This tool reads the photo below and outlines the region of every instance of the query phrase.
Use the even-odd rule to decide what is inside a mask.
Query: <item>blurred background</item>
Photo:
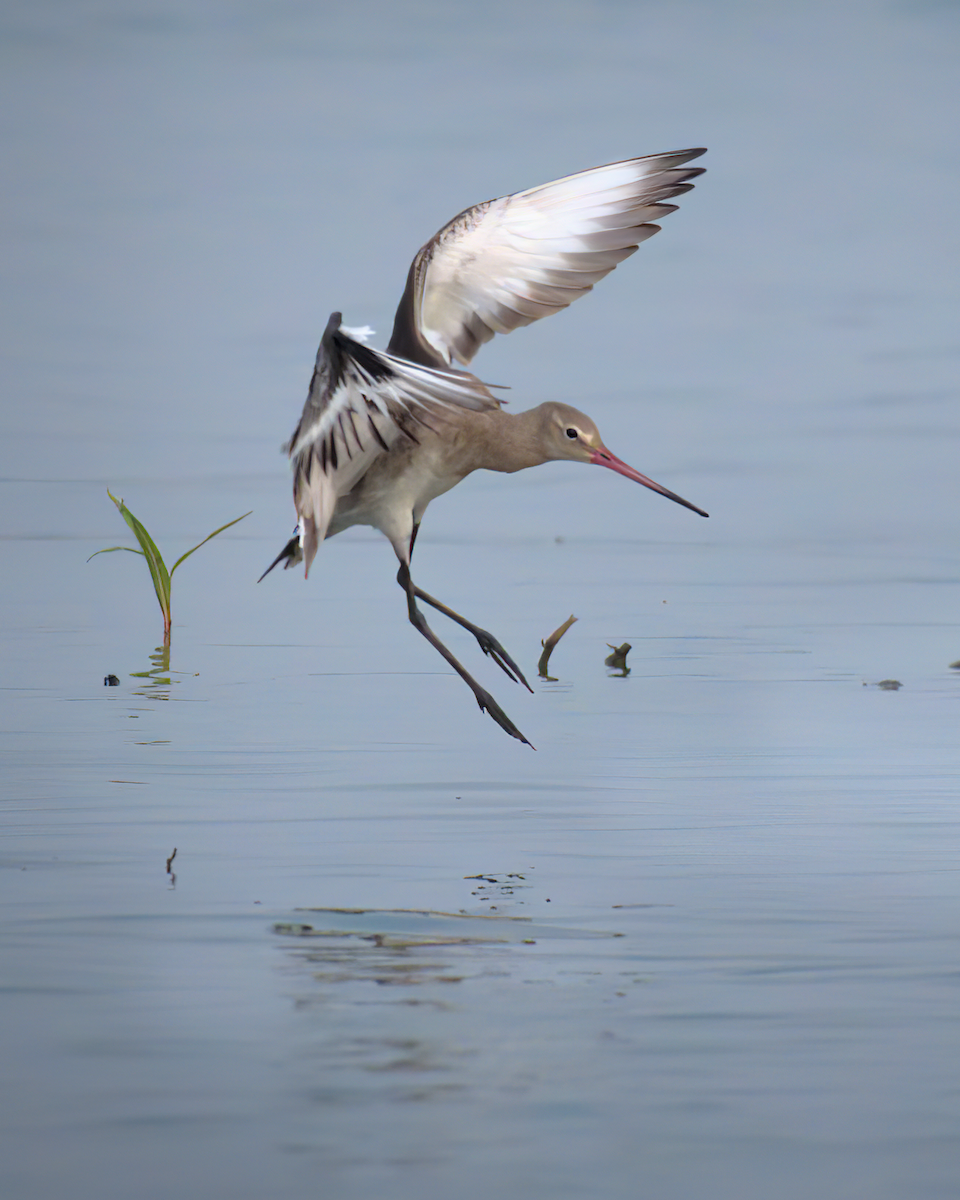
[[[518,1184],[533,1196],[678,1197],[946,1198],[960,1185],[956,952],[960,671],[958,450],[958,5],[951,0],[670,3],[561,0],[488,4],[191,0],[8,0],[0,14],[3,240],[0,489],[4,888],[4,1195],[166,1196],[174,1175],[192,1196],[473,1197]],[[298,572],[257,580],[295,524],[283,443],[297,422],[327,314],[374,327],[384,347],[413,253],[465,206],[611,160],[706,145],[705,174],[656,236],[572,309],[485,346],[473,368],[518,410],[554,398],[589,411],[614,453],[712,514],[708,522],[610,474],[558,463],[508,477],[479,472],[431,506],[417,543],[417,582],[495,633],[532,678],[542,639],[571,613],[579,616],[530,697],[438,616],[434,626],[539,749],[506,738],[408,623],[389,545],[359,528],[324,544],[306,586]],[[462,937],[367,914],[310,954],[290,940],[304,906],[529,917],[536,936]],[[146,569],[132,555],[87,556],[131,539],[105,489],[142,519],[170,563],[220,524],[254,510],[176,572],[170,671],[148,673],[162,626]],[[627,640],[631,675],[612,679],[603,657]]]

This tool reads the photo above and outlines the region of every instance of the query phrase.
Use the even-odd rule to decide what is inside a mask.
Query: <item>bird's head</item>
[[[547,460],[572,460],[606,467],[640,484],[705,517],[707,513],[639,472],[618,458],[606,447],[594,422],[589,416],[570,406],[554,402],[539,406],[542,423],[542,440]]]

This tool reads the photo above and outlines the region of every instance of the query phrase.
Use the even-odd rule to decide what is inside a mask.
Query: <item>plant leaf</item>
[[[133,553],[143,555],[144,551],[135,548],[123,546],[114,546],[116,547],[105,548],[95,552],[85,561],[89,562],[91,559],[99,554],[123,550]]]
[[[184,554],[174,563],[169,572],[171,576],[179,565],[203,545],[233,525],[244,519],[254,511],[251,510],[246,513],[222,526],[210,534],[206,538]]]
[[[170,619],[170,575],[158,549],[144,526],[127,508],[122,499],[118,500],[108,491],[108,495],[115,504],[126,522],[136,536],[148,565],[159,604],[164,617],[165,628],[169,627]]]

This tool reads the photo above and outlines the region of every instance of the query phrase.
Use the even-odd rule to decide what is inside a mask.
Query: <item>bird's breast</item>
[[[443,494],[460,482],[466,473],[448,441],[430,431],[418,429],[416,443],[406,437],[397,440],[388,452],[378,457],[352,489],[338,499],[328,537],[356,524],[369,525],[379,529],[392,539],[418,523],[430,501]]]

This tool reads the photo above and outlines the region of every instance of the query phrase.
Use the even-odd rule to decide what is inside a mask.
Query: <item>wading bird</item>
[[[592,419],[573,407],[551,401],[515,415],[505,412],[485,384],[464,369],[485,341],[563,309],[588,291],[660,228],[654,222],[677,209],[667,201],[689,191],[702,169],[684,166],[705,151],[694,149],[618,161],[469,208],[452,219],[419,252],[412,263],[386,353],[365,345],[366,331],[343,327],[340,312],[331,315],[321,341],[304,411],[287,447],[293,468],[298,530],[261,578],[281,562],[288,568],[303,560],[307,572],[321,541],[356,524],[374,526],[388,538],[400,563],[397,579],[406,594],[409,620],[470,687],[479,705],[511,736],[530,744],[489,693],[465,670],[428,625],[416,601],[428,604],[469,631],[510,678],[531,690],[519,667],[495,638],[413,584],[409,565],[419,526],[428,504],[478,468],[510,473],[550,461],[568,460],[604,466],[706,517],[707,513],[628,466],[606,448]]]

